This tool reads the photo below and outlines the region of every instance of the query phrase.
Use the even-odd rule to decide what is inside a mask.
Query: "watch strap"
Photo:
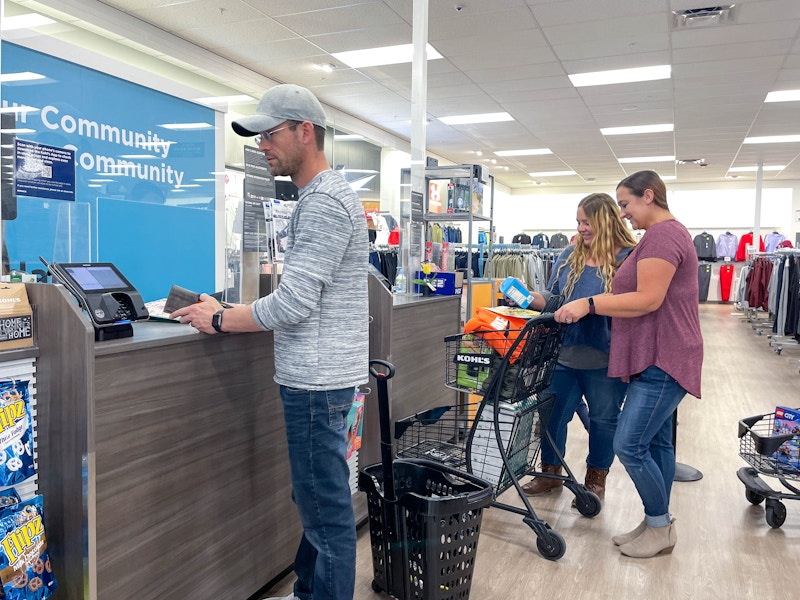
[[[589,314],[593,314],[592,315],[596,314],[596,309],[593,297],[589,296],[591,297],[588,297],[589,310]]]
[[[216,332],[221,333],[228,333],[222,330],[222,315],[226,309],[222,308],[215,313],[212,317],[211,323]]]

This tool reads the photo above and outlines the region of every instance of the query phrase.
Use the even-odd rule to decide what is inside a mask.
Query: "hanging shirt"
[[[738,244],[738,239],[736,235],[728,231],[720,235],[717,239],[716,248],[716,254],[718,259],[730,258],[732,261],[736,256]]]
[[[716,261],[717,256],[716,249],[716,245],[713,236],[706,232],[696,235],[693,241],[698,259],[702,261]]]
[[[740,239],[735,259],[737,261],[744,261],[746,258],[746,250],[748,245],[753,245],[753,233],[751,232],[742,235],[741,239]],[[765,248],[763,239],[760,235],[759,240],[759,252],[765,252]]]

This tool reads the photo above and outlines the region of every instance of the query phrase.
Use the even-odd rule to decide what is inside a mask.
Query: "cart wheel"
[[[765,497],[749,489],[745,489],[745,495],[746,499],[753,505],[757,505],[764,501]]]
[[[782,348],[776,348],[775,351],[776,354],[779,355],[781,354]]]
[[[561,558],[565,553],[566,549],[566,545],[565,541],[561,535],[553,530],[549,530],[547,533],[550,539],[549,542],[542,537],[537,537],[537,548],[540,554],[546,559],[555,561]]]
[[[381,593],[384,591],[382,587],[374,580],[372,580],[371,585],[372,590],[377,593]]]
[[[586,517],[592,518],[598,515],[603,507],[598,496],[594,492],[588,491],[584,494],[578,494],[575,498],[575,505],[580,514]]]
[[[766,521],[772,528],[780,528],[784,522],[786,517],[786,508],[781,502],[777,501],[773,503],[768,503],[766,507],[766,511],[765,515]]]

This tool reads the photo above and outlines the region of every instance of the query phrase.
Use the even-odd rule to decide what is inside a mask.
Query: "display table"
[[[28,295],[37,312],[38,473],[40,494],[44,495],[48,546],[59,585],[59,599],[137,599],[177,595],[183,598],[248,598],[291,566],[301,530],[291,498],[289,467],[279,392],[274,380],[272,332],[207,336],[179,323],[135,322],[133,338],[95,343],[93,328],[62,285],[27,284]],[[394,306],[392,300],[371,289],[371,357],[395,361],[398,371],[392,394],[399,418],[442,400],[444,374],[443,337],[458,328],[458,298],[436,297]],[[379,443],[374,383],[367,398],[360,464],[371,464]],[[363,494],[355,496],[357,517],[363,510]]]

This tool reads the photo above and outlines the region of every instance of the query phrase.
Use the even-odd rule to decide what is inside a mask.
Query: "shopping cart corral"
[[[800,431],[794,430],[783,434],[776,425],[776,413],[752,416],[738,422],[739,455],[751,466],[739,468],[737,475],[745,487],[745,497],[752,505],[757,505],[765,501],[765,520],[773,528],[780,528],[786,519],[786,506],[780,501],[785,499],[800,500],[800,490],[788,481],[800,481]],[[788,492],[775,490],[759,477],[760,474],[776,478]]]
[[[494,484],[494,499],[491,506],[519,514],[537,536],[537,549],[543,557],[554,561],[564,556],[566,544],[562,536],[537,516],[519,482],[520,478],[530,475],[560,479],[576,498],[576,507],[583,516],[594,517],[602,510],[599,498],[577,481],[563,457],[556,453],[565,475],[534,471],[543,435],[555,447],[545,425],[555,397],[547,392],[558,357],[565,327],[555,321],[551,312],[531,318],[520,330],[507,330],[499,337],[497,331],[480,331],[446,337],[446,387],[482,397],[479,402],[435,407],[397,421],[394,434],[398,457],[434,460],[455,469],[464,471]],[[523,503],[521,507],[498,501],[498,496],[513,486]]]

